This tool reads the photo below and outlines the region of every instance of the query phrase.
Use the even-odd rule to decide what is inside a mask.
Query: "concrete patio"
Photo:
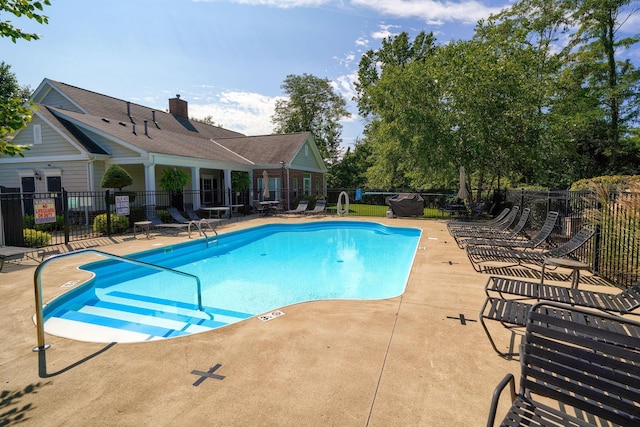
[[[493,389],[507,372],[519,372],[518,360],[504,360],[493,351],[477,319],[484,297],[483,287],[489,275],[475,273],[465,255],[448,234],[445,221],[413,219],[348,218],[423,229],[422,236],[405,293],[401,297],[377,301],[321,301],[282,307],[285,315],[264,323],[255,317],[227,327],[182,338],[133,344],[101,344],[80,342],[48,335],[45,340],[52,345],[46,352],[32,352],[35,342],[33,278],[36,262],[7,263],[0,275],[0,316],[3,344],[0,350],[0,378],[2,382],[0,425],[95,426],[165,425],[276,426],[484,426]],[[74,268],[85,261],[83,255],[49,263],[44,272],[43,295],[45,302],[67,290],[66,283],[88,277]],[[103,238],[99,249],[121,255],[186,241],[186,232],[177,237],[154,234],[151,240],[142,236],[119,243]],[[221,233],[275,221],[309,221],[313,219],[272,217],[230,223],[219,229]],[[509,345],[510,333],[496,327],[496,341]],[[193,371],[212,372],[224,379],[195,375]]]

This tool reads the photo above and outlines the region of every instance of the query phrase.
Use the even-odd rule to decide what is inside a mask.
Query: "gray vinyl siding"
[[[17,134],[12,143],[19,145],[26,145],[30,149],[23,151],[24,158],[41,157],[57,157],[69,155],[77,156],[82,152],[69,143],[66,139],[37,116],[34,116],[32,122],[24,129]],[[41,124],[42,144],[34,144],[34,136],[33,125]]]
[[[87,178],[87,161],[54,161],[50,165],[40,162],[13,164],[3,164],[0,168],[0,185],[13,188],[19,188],[21,184],[19,172],[29,171],[29,176],[35,169],[44,175],[44,171],[48,169],[59,169],[61,172],[62,187],[68,191],[88,191]],[[46,178],[35,181],[36,188],[36,192],[47,192]]]
[[[320,166],[317,162],[312,150],[308,142],[305,142],[294,159],[291,167],[296,169],[309,170],[314,170],[312,171],[320,170]],[[308,147],[308,154],[309,155],[305,156],[305,147]]]
[[[78,109],[75,105],[70,102],[58,92],[55,90],[50,90],[44,98],[40,103],[42,104],[61,108],[75,112],[81,113],[82,111]]]
[[[93,164],[93,184],[94,191],[101,191],[100,183],[106,169],[106,167],[104,161],[95,161]]]

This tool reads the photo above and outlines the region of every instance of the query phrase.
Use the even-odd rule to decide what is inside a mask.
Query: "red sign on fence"
[[[55,222],[56,220],[55,202],[54,199],[34,199],[35,223],[38,224]]]

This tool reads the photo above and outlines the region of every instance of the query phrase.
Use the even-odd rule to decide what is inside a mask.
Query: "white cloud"
[[[214,123],[227,129],[234,130],[249,135],[261,135],[273,133],[274,126],[271,122],[271,117],[274,113],[275,104],[279,97],[271,97],[255,93],[238,91],[225,91],[215,95],[207,97],[207,103],[197,103],[192,100],[189,104],[189,116],[201,119],[211,116]]]
[[[399,29],[402,27],[395,25],[380,24],[379,26],[379,30],[378,31],[374,31],[371,35],[372,38],[377,39],[384,39],[390,37],[396,36],[400,33],[396,32],[391,31],[396,28]]]
[[[466,23],[474,23],[481,19],[486,18],[492,13],[498,13],[503,7],[490,7],[485,5],[478,1],[472,0],[464,0],[460,2],[450,1],[418,0],[352,0],[351,4],[355,6],[364,7],[374,10],[385,15],[403,18],[415,18],[422,19],[429,23],[458,21]],[[508,6],[506,3],[504,7]]]

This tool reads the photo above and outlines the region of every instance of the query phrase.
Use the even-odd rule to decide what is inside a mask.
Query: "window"
[[[264,179],[259,177],[258,182],[259,196],[259,200],[280,200],[280,196],[281,192],[280,191],[281,179],[274,177],[269,177],[268,180],[269,193],[269,197],[267,198],[264,197]]]
[[[42,138],[41,125],[39,124],[35,124],[31,127],[33,127],[33,132],[34,144],[42,144]]]
[[[319,179],[316,179],[316,187],[315,185],[316,190],[316,194],[320,194],[320,183]]]
[[[304,195],[310,195],[311,193],[311,174],[304,174],[303,181],[304,191]]]
[[[293,197],[294,199],[298,197],[299,184],[298,179],[297,177],[294,177],[292,182],[293,189],[292,187],[293,193]]]

